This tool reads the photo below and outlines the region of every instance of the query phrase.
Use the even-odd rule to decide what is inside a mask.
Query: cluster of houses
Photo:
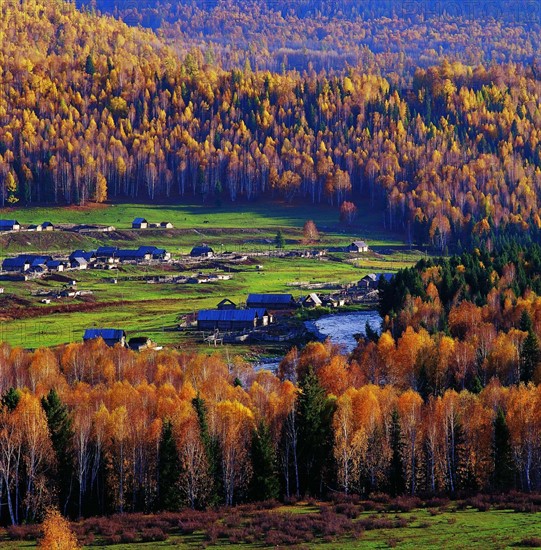
[[[141,246],[137,249],[122,249],[115,247],[100,247],[95,251],[74,250],[67,259],[57,259],[47,255],[25,254],[7,258],[2,263],[2,271],[7,273],[32,274],[37,275],[49,272],[59,272],[69,269],[82,270],[90,268],[111,268],[120,263],[139,263],[153,261],[169,261],[172,255],[164,249],[153,246]]]
[[[84,342],[102,338],[106,345],[112,347],[118,344],[118,345],[137,351],[143,351],[149,349],[156,350],[162,350],[158,345],[149,338],[144,336],[133,337],[127,340],[127,335],[125,331],[121,329],[107,328],[90,328],[85,330],[83,337]]]
[[[54,231],[54,225],[50,222],[46,221],[40,224],[32,224],[28,226],[24,229],[18,221],[14,220],[0,219],[0,232],[16,232],[24,230],[29,231]]]
[[[70,231],[79,233],[98,232],[107,232],[116,231],[114,226],[82,224],[74,225],[64,225],[60,227],[56,227],[53,223],[47,221],[37,224],[31,224],[23,227],[17,220],[0,219],[0,233],[4,232],[38,232],[53,231],[57,229],[65,231]]]
[[[139,229],[158,228],[171,229],[174,227],[172,223],[167,221],[156,223],[149,223],[144,217],[138,217],[133,220],[132,225],[132,229]]]

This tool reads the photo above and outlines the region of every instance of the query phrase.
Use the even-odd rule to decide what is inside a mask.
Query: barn
[[[258,326],[266,326],[269,322],[269,315],[265,309],[257,308],[240,310],[203,310],[199,311],[197,321],[197,326],[199,330],[207,330],[240,331],[251,330]]]
[[[102,328],[89,328],[91,329],[86,329],[83,338],[84,341],[93,340],[101,337],[108,346],[113,346],[120,343],[124,348],[126,345],[126,332],[120,329]]]
[[[247,308],[262,308],[270,310],[290,309],[296,307],[296,302],[291,294],[249,294],[247,301]]]
[[[141,217],[138,217],[133,220],[132,224],[132,228],[135,229],[144,229],[148,228],[148,223],[146,219]]]

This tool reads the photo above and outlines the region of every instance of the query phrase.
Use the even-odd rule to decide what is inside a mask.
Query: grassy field
[[[328,536],[317,538],[311,542],[293,546],[291,548],[348,550],[359,549],[384,549],[389,548],[434,550],[449,549],[507,549],[534,546],[536,539],[540,542],[539,514],[516,513],[510,510],[495,510],[480,512],[472,508],[465,510],[438,512],[420,509],[409,512],[375,515],[370,512],[363,513],[355,521],[363,522],[371,518],[392,520],[397,525],[401,523],[405,527],[376,528],[363,531],[357,538],[334,536]],[[164,550],[168,549],[226,548],[233,550],[253,550],[270,547],[263,542],[232,542],[226,538],[220,538],[214,543],[209,542],[202,534],[196,532],[189,535],[171,535],[166,541],[130,544],[100,544],[99,538],[90,546],[84,548],[99,548],[115,550],[129,550],[159,548]],[[34,548],[36,544],[32,541],[8,542],[5,538],[0,544],[0,549]],[[299,514],[313,512],[309,507],[304,511],[297,506],[293,511],[284,507],[275,513]]]
[[[132,336],[146,334],[162,345],[192,345],[179,333],[165,330],[176,325],[182,315],[204,308],[213,308],[224,296],[243,304],[249,292],[291,292],[296,296],[307,293],[293,286],[301,282],[324,282],[353,283],[369,272],[393,271],[418,261],[420,253],[408,249],[398,236],[385,232],[378,215],[365,208],[357,228],[343,228],[337,222],[337,210],[329,207],[293,206],[281,203],[266,205],[249,203],[217,209],[196,205],[189,206],[124,204],[92,207],[7,209],[0,211],[0,218],[15,218],[23,225],[47,220],[56,223],[89,223],[112,224],[119,230],[114,233],[89,236],[63,232],[7,234],[0,236],[0,260],[9,254],[34,251],[57,253],[67,253],[77,248],[92,249],[105,243],[131,249],[144,244],[163,246],[175,256],[188,253],[193,245],[206,241],[218,251],[261,252],[274,250],[274,239],[278,227],[283,231],[288,248],[308,247],[302,240],[302,224],[312,218],[320,229],[321,241],[309,247],[341,246],[356,238],[366,239],[374,251],[352,260],[347,254],[334,254],[322,260],[298,258],[259,257],[239,266],[230,266],[232,280],[200,285],[152,284],[132,279],[138,276],[165,274],[158,268],[126,266],[116,273],[94,270],[69,273],[78,283],[78,288],[93,291],[93,297],[84,300],[63,299],[44,306],[32,291],[61,288],[62,283],[41,281],[1,282],[6,294],[0,296],[0,339],[14,345],[33,348],[80,340],[85,328],[96,326],[122,327]],[[151,222],[170,221],[176,226],[171,230],[131,230],[131,220],[140,215]],[[193,266],[192,273],[216,271],[215,264]],[[119,283],[114,286],[108,282],[113,275]],[[2,309],[10,314],[2,316]],[[166,274],[180,275],[179,271]]]

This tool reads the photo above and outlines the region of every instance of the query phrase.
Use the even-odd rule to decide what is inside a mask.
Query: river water
[[[371,310],[369,311],[360,311],[349,313],[344,313],[324,316],[314,321],[308,321],[304,324],[308,330],[323,339],[329,337],[333,343],[341,345],[346,353],[351,353],[355,348],[357,343],[353,335],[358,334],[365,335],[366,322],[373,329],[380,332],[382,320],[377,311]]]
[[[367,321],[371,328],[379,332],[381,328],[382,319],[376,310],[369,310],[367,311],[359,311],[348,313],[325,315],[314,321],[305,321],[306,328],[318,338],[323,340],[329,337],[333,343],[340,345],[343,349],[345,353],[350,353],[355,349],[356,345],[355,334],[360,334],[365,335],[365,329]],[[265,359],[254,365],[255,370],[264,369],[276,372],[282,357]]]

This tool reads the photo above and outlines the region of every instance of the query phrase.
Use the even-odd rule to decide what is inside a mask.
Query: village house
[[[30,232],[40,232],[44,229],[43,228],[41,224],[31,224],[33,225],[29,225],[27,230]]]
[[[47,221],[46,221],[41,224],[43,232],[44,231],[52,231],[54,230],[54,226],[51,222]]]
[[[302,300],[302,306],[306,308],[313,308],[322,306],[322,301],[316,293],[311,293]]]
[[[140,250],[127,249],[123,250],[117,250],[116,255],[120,262],[131,262],[140,263],[145,261],[149,261],[152,257],[150,253],[149,253],[144,250]]]
[[[46,262],[46,264],[47,268],[51,271],[56,271],[63,272],[66,266],[65,263],[59,260],[51,260]]]
[[[158,347],[156,343],[149,338],[145,336],[141,336],[139,337],[134,337],[129,340],[128,346],[131,350],[140,352],[146,350],[152,349],[157,351],[162,349],[162,347]]]
[[[0,219],[0,231],[20,231],[21,227],[18,221],[14,220],[8,220]]]
[[[76,257],[70,257],[70,268],[80,270],[84,270],[88,269],[89,262],[83,257],[79,256],[74,256]]]
[[[138,217],[133,220],[132,225],[132,229],[144,229],[148,228],[148,223],[146,219],[141,217]]]
[[[362,240],[358,240],[353,242],[346,248],[347,252],[354,253],[361,253],[368,252],[369,248],[366,242]]]
[[[92,339],[102,338],[107,345],[112,347],[119,343],[122,347],[126,347],[126,332],[120,329],[102,328],[89,328],[91,329],[86,329],[83,337],[83,341],[94,340]]]
[[[140,246],[137,251],[150,255],[149,259],[158,260],[170,260],[171,254],[164,249],[153,246]]]
[[[328,296],[324,296],[321,298],[323,306],[330,308],[334,308],[343,307],[345,304],[345,298],[341,296],[337,296],[329,295]]]
[[[197,246],[193,247],[190,253],[190,256],[196,258],[211,258],[214,254],[214,250],[210,247],[206,245],[200,245],[202,246]]]
[[[360,280],[357,285],[360,289],[367,290],[373,290],[378,288],[379,282],[382,278],[388,282],[391,280],[394,274],[390,273],[380,273],[378,274],[372,273],[367,275]]]
[[[291,294],[249,294],[247,301],[247,308],[264,308],[270,310],[292,309],[296,307],[296,302]]]
[[[77,249],[70,254],[69,258],[71,261],[71,259],[76,257],[85,259],[88,263],[95,261],[96,257],[96,255],[94,251],[90,251],[88,252],[84,250],[78,249]]]
[[[47,263],[52,261],[52,257],[48,256],[34,255],[19,255],[19,256],[5,259],[2,264],[2,270],[9,272],[18,272],[22,273],[27,271],[32,272],[42,272],[47,270]]]
[[[241,310],[237,309],[221,310],[203,310],[199,311],[197,319],[197,326],[199,330],[245,331],[254,329],[258,326],[267,326],[270,321],[270,317],[267,311],[262,308],[252,308]]]
[[[7,258],[3,260],[2,266],[2,270],[8,272],[24,272],[30,269],[30,261],[24,256],[18,256],[20,257]]]
[[[168,229],[172,229],[174,227],[172,223],[167,221],[163,221],[165,222],[160,222],[159,226],[162,228]]]

